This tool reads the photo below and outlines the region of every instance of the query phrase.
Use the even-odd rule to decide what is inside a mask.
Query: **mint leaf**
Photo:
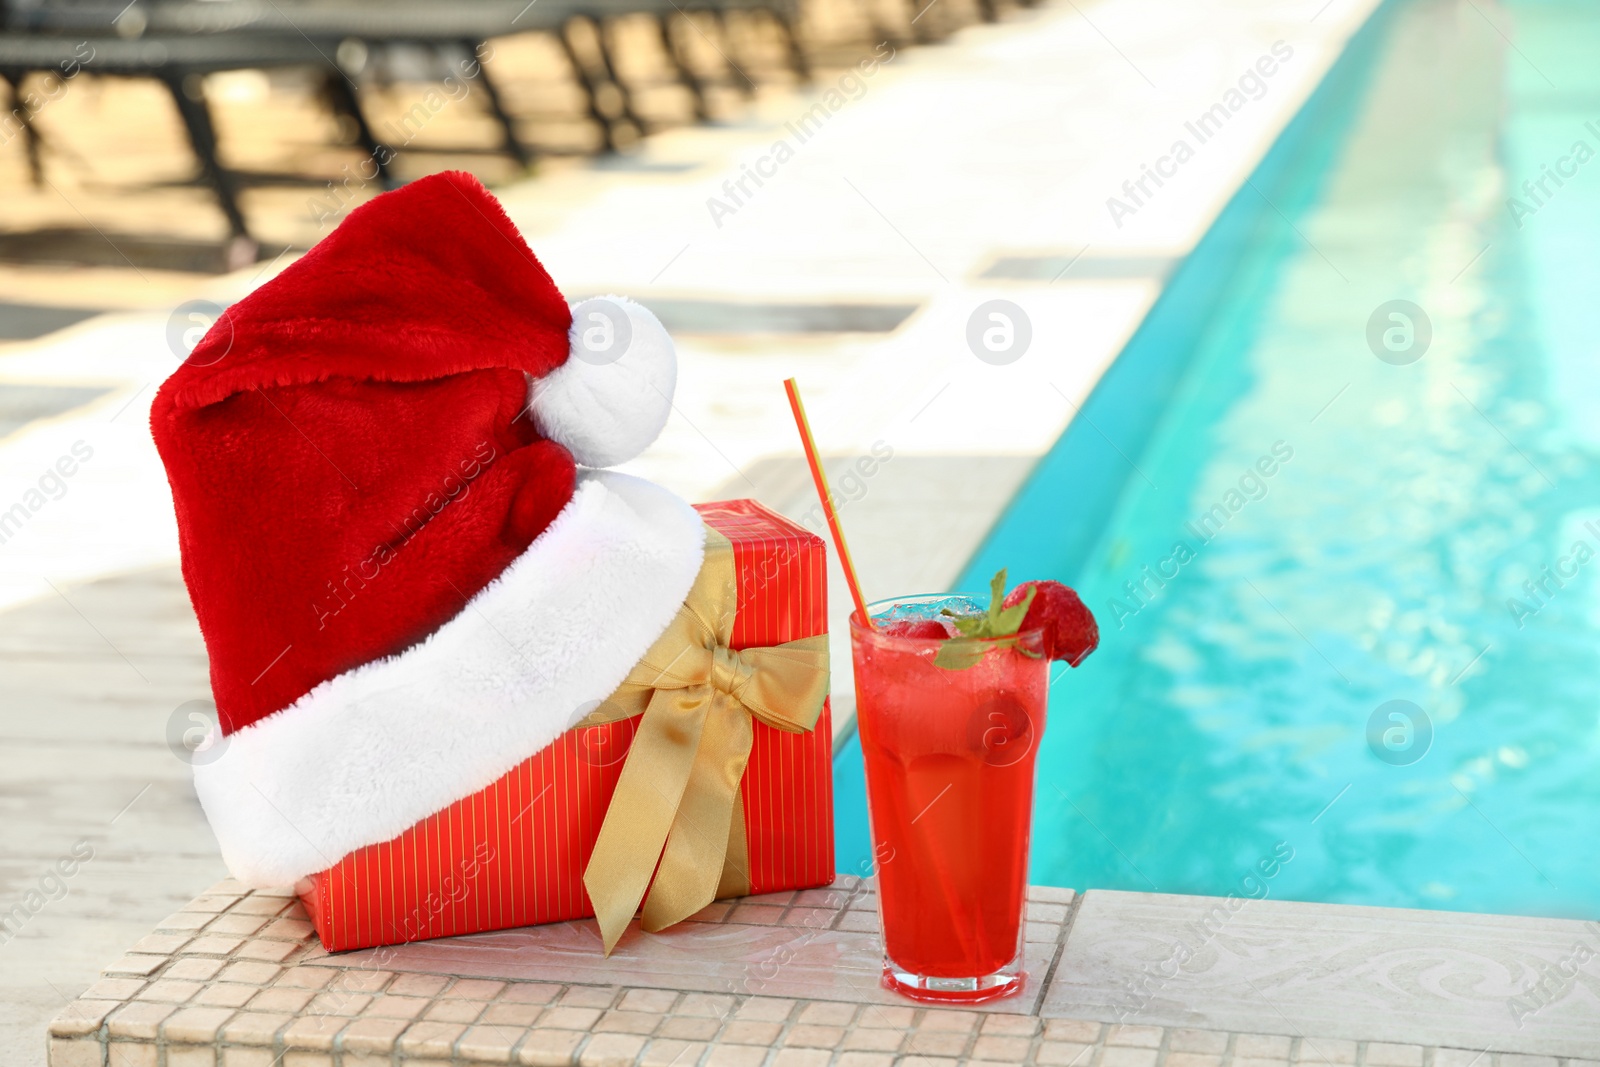
[[[980,660],[991,645],[987,642],[962,638],[952,638],[942,643],[934,660],[934,666],[949,670],[962,670],[974,665]]]
[[[1037,590],[1031,588],[1020,603],[1004,608],[1006,569],[1002,568],[991,580],[991,600],[984,615],[960,615],[947,608],[941,613],[951,618],[961,636],[944,642],[934,660],[935,665],[944,669],[959,670],[976,664],[990,647],[996,647],[997,639],[1011,637],[1018,632]]]
[[[1037,591],[1035,587],[1028,591],[1020,602],[1000,612],[994,624],[994,636],[1014,635],[1020,629]]]
[[[943,614],[951,618],[953,624],[962,635],[968,637],[983,637],[988,635],[989,621],[987,616],[960,615],[948,609],[944,609]]]
[[[991,636],[999,636],[993,632],[993,624],[997,621],[1000,614],[1005,596],[1005,581],[1007,572],[1006,568],[1001,568],[991,580],[990,586],[991,596],[987,616],[991,624]]]

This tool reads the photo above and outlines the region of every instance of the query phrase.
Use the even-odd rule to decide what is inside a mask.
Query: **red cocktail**
[[[1045,726],[1050,661],[1040,628],[996,638],[954,637],[954,626],[940,622],[940,607],[962,614],[981,613],[982,607],[967,598],[916,597],[870,606],[875,619],[899,620],[901,624],[871,630],[857,614],[851,620],[858,728],[864,756],[885,949],[885,984],[919,1000],[980,1002],[1016,992],[1022,988],[1023,921],[1036,748]]]

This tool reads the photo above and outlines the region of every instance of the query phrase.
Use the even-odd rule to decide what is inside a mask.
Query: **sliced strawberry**
[[[1044,652],[1051,660],[1064,660],[1075,668],[1098,644],[1098,627],[1091,612],[1073,589],[1053,580],[1020,583],[1005,599],[1004,606],[1009,607],[1021,602],[1031,588],[1036,592],[1021,626],[1022,630],[1043,629]]]
[[[900,619],[889,623],[883,627],[883,632],[888,636],[943,640],[951,636],[949,631],[943,623],[936,619]]]

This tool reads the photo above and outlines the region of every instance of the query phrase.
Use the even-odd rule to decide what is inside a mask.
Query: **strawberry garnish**
[[[1039,629],[1043,631],[1044,652],[1051,660],[1065,660],[1074,668],[1098,645],[1098,627],[1091,612],[1073,589],[1053,580],[1024,582],[1013,589],[1004,601],[1005,608],[1020,605],[1032,595],[1020,628],[1024,630]]]

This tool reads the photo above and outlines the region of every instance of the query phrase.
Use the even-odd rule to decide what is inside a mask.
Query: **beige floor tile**
[[[633,1012],[650,1012],[658,1014],[666,1014],[670,1012],[677,1001],[680,994],[670,990],[642,989],[633,989],[625,992],[617,1006],[619,1010]]]
[[[853,1051],[840,1054],[836,1061],[837,1067],[892,1067],[895,1061],[892,1055],[885,1053],[858,1051]]]
[[[214,1041],[223,1024],[234,1014],[228,1009],[190,1007],[181,1009],[170,1016],[162,1024],[162,1033],[166,1041],[175,1043],[206,1044]]]
[[[1191,1053],[1205,1053],[1219,1055],[1226,1051],[1230,1034],[1219,1031],[1192,1029],[1175,1029],[1169,1032],[1168,1041],[1169,1051]]]
[[[492,1003],[481,1016],[481,1022],[487,1025],[528,1027],[533,1025],[545,1011],[540,1005],[518,1004]]]
[[[169,965],[161,974],[162,979],[178,979],[204,982],[215,977],[224,966],[224,961],[190,957],[177,960]]]
[[[1108,1045],[1103,1050],[1099,1067],[1155,1067],[1157,1056],[1157,1049],[1137,1047],[1117,1047]]]
[[[397,1047],[405,1056],[417,1058],[431,1057],[450,1058],[455,1042],[467,1028],[463,1023],[424,1021],[410,1023],[397,1040]]]
[[[131,1043],[115,1042],[107,1046],[107,1062],[110,1067],[158,1067],[159,1048],[153,1043]]]
[[[862,1027],[854,1027],[847,1031],[839,1047],[847,1050],[883,1052],[887,1053],[897,1051],[906,1040],[906,1032],[902,1030],[893,1030]]]
[[[1033,1039],[1026,1037],[980,1034],[972,1046],[971,1055],[978,1059],[1004,1060],[1016,1063],[1022,1062],[1029,1055]]]
[[[914,1010],[908,1007],[874,1004],[870,1004],[863,1007],[857,1022],[858,1026],[906,1030],[914,1025],[916,1014]]]
[[[332,1049],[335,1037],[350,1022],[347,1018],[336,1016],[311,1015],[298,1017],[282,1030],[281,1039],[286,1046],[292,1048],[327,1051]]]
[[[735,1009],[734,1017],[739,1020],[776,1022],[787,1020],[795,1007],[796,1001],[788,999],[764,997],[750,997]]]
[[[785,1047],[804,1047],[822,1049],[830,1049],[838,1046],[845,1036],[844,1027],[800,1023],[796,1023],[785,1033],[782,1040]]]
[[[964,1054],[970,1039],[969,1034],[955,1031],[938,1031],[918,1030],[909,1034],[903,1046],[904,1052],[911,1056],[958,1056]]]
[[[254,934],[268,922],[268,917],[245,914],[221,915],[206,926],[206,933],[210,935],[223,934],[227,935],[248,936]]]
[[[563,1067],[570,1063],[578,1047],[586,1038],[586,1034],[576,1031],[537,1028],[528,1032],[517,1051],[517,1062],[535,1067]]]
[[[1122,1046],[1154,1049],[1159,1047],[1164,1033],[1160,1027],[1119,1024],[1112,1024],[1107,1031],[1104,1039],[1106,1046]]]
[[[675,1010],[677,1014],[709,1017],[721,1019],[730,1016],[736,1007],[735,997],[691,992],[685,994],[682,1001]]]
[[[592,1028],[597,1032],[608,1032],[647,1035],[655,1031],[663,1020],[663,1016],[656,1013],[640,1011],[627,1011],[614,1009],[605,1012]]]
[[[812,1002],[803,1005],[797,1021],[803,1024],[847,1027],[855,1018],[858,1009],[856,1005],[846,1003]]]
[[[1424,1050],[1421,1046],[1378,1042],[1369,1042],[1366,1047],[1364,1062],[1372,1067],[1422,1067]],[[1529,1063],[1519,1067],[1556,1067],[1552,1059],[1544,1059],[1539,1064]]]
[[[121,1005],[115,1001],[81,999],[68,1004],[52,1020],[48,1031],[53,1035],[68,1037],[96,1033],[108,1014]]]
[[[298,1013],[319,993],[313,990],[279,986],[262,990],[250,1002],[249,1006],[251,1011]]]
[[[1165,1062],[1168,1067],[1221,1067],[1224,1057],[1220,1054],[1185,1052],[1169,1052]]]
[[[476,1021],[488,1006],[487,1002],[471,1000],[455,1000],[445,999],[436,1001],[424,1012],[424,1018],[433,1021],[460,1023],[470,1023]],[[578,1028],[587,1029],[589,1023],[585,1022]]]
[[[538,1023],[541,1027],[550,1028],[589,1031],[602,1016],[602,1010],[598,1008],[558,1006],[545,1009],[539,1018]]]
[[[1293,1038],[1279,1035],[1247,1034],[1240,1034],[1235,1037],[1234,1048],[1234,1058],[1253,1058],[1287,1062]]]
[[[777,1051],[770,1062],[772,1067],[827,1067],[832,1056],[828,1051],[820,1049],[804,1048],[785,1048]]]
[[[225,1047],[221,1053],[221,1067],[272,1067],[281,1062],[277,1054],[270,1048]]]
[[[455,999],[490,1000],[500,994],[506,987],[506,982],[469,979],[457,979],[448,991],[450,997]]]
[[[399,1019],[411,1019],[419,1017],[431,1002],[425,997],[395,995],[390,993],[374,998],[361,1013],[365,1016]]]
[[[212,983],[202,989],[190,1003],[196,1006],[238,1008],[242,1006],[259,992],[258,987],[227,983]]]
[[[1296,1062],[1304,1067],[1314,1067],[1319,1064],[1348,1065],[1357,1063],[1358,1043],[1351,1041],[1319,1037],[1303,1037],[1299,1044]]]
[[[276,979],[276,985],[316,990],[324,988],[331,984],[344,989],[350,989],[350,979],[346,977],[348,972],[321,967],[298,966],[282,970],[281,976]],[[245,966],[279,969],[272,964],[257,963]]]
[[[994,1014],[983,1019],[981,1026],[982,1033],[986,1035],[1031,1036],[1042,1030],[1042,1021],[1035,1016]]]
[[[152,974],[167,962],[167,957],[154,955],[129,955],[123,957],[104,969],[102,973],[108,976],[137,976],[144,977]]]
[[[725,1025],[718,1039],[722,1043],[735,1044],[769,1046],[776,1042],[783,1028],[781,1023],[746,1020],[734,1020]]]
[[[218,1057],[217,1050],[211,1046],[190,1046],[167,1044],[163,1050],[164,1067],[215,1067]]]
[[[350,1022],[340,1036],[340,1045],[347,1061],[350,1053],[388,1053],[394,1046],[399,1036],[410,1024],[409,1019],[366,1017]]]
[[[133,1002],[112,1013],[107,1022],[108,1032],[112,1038],[129,1038],[139,1040],[154,1040],[161,1022],[176,1010],[176,1005],[156,1003]]]
[[[197,982],[176,980],[163,977],[148,984],[136,995],[136,999],[173,1004],[181,1004],[186,1002],[199,992],[201,984]]]
[[[690,1067],[697,1063],[708,1047],[705,1043],[658,1038],[650,1043],[638,1061],[641,1067]]]
[[[1064,1041],[1057,1041],[1046,1039],[1040,1045],[1036,1055],[1037,1063],[1051,1067],[1086,1067],[1092,1063],[1095,1045]]]
[[[617,1000],[620,990],[614,986],[575,985],[566,988],[555,1002],[562,1006],[603,1009],[610,1008]]]
[[[430,998],[441,992],[449,981],[447,977],[440,975],[416,974],[399,974],[388,987],[387,993],[393,996],[412,996],[424,998]]]
[[[710,1048],[703,1063],[704,1067],[760,1067],[769,1052],[766,1048],[756,1046],[719,1044]]]
[[[90,1039],[71,1039],[58,1037],[50,1039],[48,1049],[49,1059],[52,1067],[102,1067],[104,1060],[104,1053],[98,1041]]]
[[[944,1010],[926,1010],[917,1024],[919,1031],[940,1031],[966,1034],[971,1032],[981,1020],[981,1016],[971,1011],[942,1009]]]
[[[488,1025],[480,1023],[467,1028],[456,1041],[456,1053],[458,1058],[485,1062],[508,1062],[514,1049],[524,1037],[525,1031],[521,1027]]]
[[[235,1015],[222,1029],[223,1038],[228,1044],[261,1045],[269,1046],[274,1044],[278,1032],[293,1021],[293,1015],[244,1012]]]
[[[692,1016],[672,1016],[665,1019],[657,1033],[659,1037],[694,1042],[710,1041],[722,1027],[722,1022],[715,1018]]]
[[[647,1039],[641,1035],[621,1033],[594,1034],[579,1053],[579,1067],[628,1067],[634,1063],[645,1047]]]

